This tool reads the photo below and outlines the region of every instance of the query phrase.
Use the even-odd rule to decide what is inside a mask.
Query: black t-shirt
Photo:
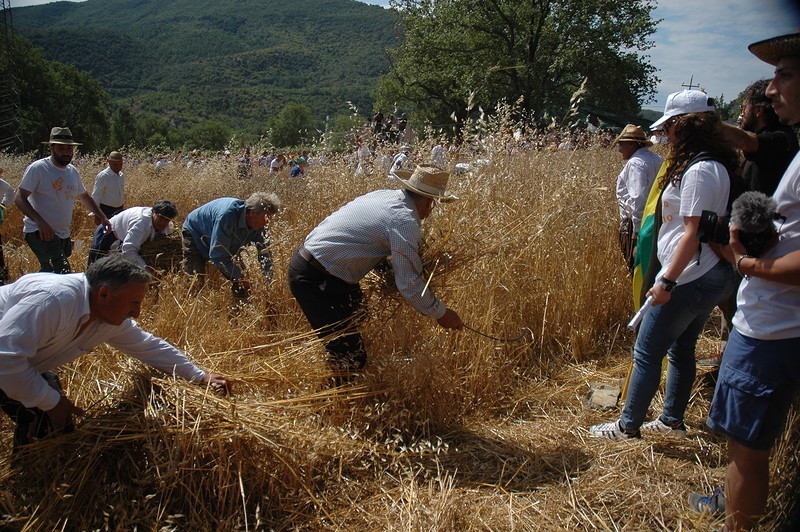
[[[770,196],[773,195],[783,174],[798,150],[798,144],[797,137],[792,128],[785,126],[779,126],[775,129],[769,130],[765,128],[757,133],[759,146],[756,152],[745,152],[746,159],[742,172],[742,177],[748,185],[750,190],[760,191]]]

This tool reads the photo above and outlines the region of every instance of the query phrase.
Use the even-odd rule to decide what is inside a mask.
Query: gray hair
[[[98,290],[104,286],[108,286],[113,292],[117,292],[121,290],[131,282],[141,282],[148,283],[152,282],[152,276],[143,268],[120,253],[113,253],[98,260],[89,266],[85,273],[89,286],[91,290]]]
[[[281,209],[281,201],[275,193],[255,192],[245,200],[245,207],[247,212],[252,212],[256,214],[275,214]]]

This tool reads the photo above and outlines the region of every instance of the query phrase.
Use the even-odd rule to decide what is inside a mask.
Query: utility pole
[[[699,84],[695,85],[693,83],[693,74],[690,79],[690,81],[688,85],[684,83],[680,86],[690,89],[688,90],[692,90],[696,88],[699,88],[700,86]]]
[[[16,61],[10,0],[0,0],[0,151],[20,153],[24,151],[24,146],[20,122],[20,101],[16,71]]]

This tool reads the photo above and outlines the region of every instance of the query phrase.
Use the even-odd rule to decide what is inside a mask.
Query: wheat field
[[[127,206],[150,205],[157,199],[170,199],[179,207],[178,221],[198,205],[220,196],[245,197],[255,190],[277,192],[285,207],[270,225],[275,274],[270,285],[253,272],[254,294],[249,305],[232,311],[228,283],[214,271],[198,295],[189,297],[186,280],[179,273],[166,273],[150,292],[139,322],[184,350],[199,366],[235,378],[234,394],[227,398],[156,372],[104,345],[60,371],[66,393],[87,412],[75,433],[39,443],[12,461],[10,423],[3,415],[0,448],[0,505],[3,526],[10,530],[378,530],[400,531],[539,530],[712,530],[721,524],[690,512],[685,499],[690,491],[706,492],[723,481],[726,462],[725,442],[703,425],[713,391],[713,375],[699,373],[687,418],[690,438],[680,441],[663,437],[616,443],[589,439],[586,427],[619,414],[585,409],[582,402],[591,384],[618,384],[627,369],[633,336],[624,326],[632,312],[630,281],[616,244],[617,212],[613,185],[623,161],[612,147],[562,152],[492,150],[479,156],[491,161],[472,173],[454,175],[450,185],[462,201],[437,207],[424,225],[426,262],[434,267],[430,287],[474,329],[499,338],[524,337],[518,342],[497,342],[468,331],[448,332],[406,306],[396,292],[372,274],[363,282],[370,312],[363,328],[369,356],[366,372],[351,388],[326,389],[324,353],[288,290],[285,273],[292,253],[318,221],[350,199],[372,190],[396,186],[377,170],[355,178],[353,166],[340,159],[309,168],[303,180],[256,170],[251,180],[237,180],[235,168],[214,162],[201,172],[173,164],[155,176],[152,165],[126,166]],[[796,496],[798,423],[793,420],[773,459],[773,491],[764,530],[781,528]],[[12,280],[39,267],[22,239],[20,212],[12,208],[1,230]],[[72,237],[86,244],[71,259],[74,271],[83,271],[94,223],[77,204]],[[6,179],[15,187],[31,158],[0,156]],[[698,345],[699,359],[720,349],[713,320]],[[87,189],[102,166],[99,158],[85,158],[79,169]],[[662,396],[657,395],[650,413],[660,410]],[[256,272],[255,257],[248,253],[249,271]]]

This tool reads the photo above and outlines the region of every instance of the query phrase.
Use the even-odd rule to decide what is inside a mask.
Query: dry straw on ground
[[[271,224],[276,281],[268,286],[255,274],[252,304],[232,313],[226,282],[215,274],[197,297],[188,297],[184,278],[167,273],[148,297],[141,323],[187,351],[198,364],[237,379],[236,393],[230,400],[156,373],[105,346],[62,370],[67,393],[88,412],[74,434],[39,444],[18,460],[11,461],[7,420],[0,455],[0,508],[9,529],[41,530],[709,530],[720,524],[691,513],[685,503],[688,492],[709,490],[723,480],[726,455],[721,439],[703,427],[713,389],[710,375],[699,375],[687,420],[691,437],[684,441],[655,437],[631,444],[590,441],[585,427],[618,414],[582,410],[582,398],[591,382],[615,382],[625,375],[632,338],[623,325],[631,312],[628,279],[616,246],[614,180],[621,163],[615,150],[598,148],[571,152],[490,153],[491,162],[473,174],[454,176],[452,186],[463,201],[438,207],[425,226],[428,265],[448,254],[451,258],[436,265],[430,287],[472,327],[497,337],[513,337],[526,330],[522,343],[497,343],[469,332],[447,332],[414,312],[375,277],[365,282],[370,311],[364,330],[370,356],[367,374],[350,390],[323,389],[323,353],[288,291],[285,274],[291,252],[325,215],[361,193],[392,185],[379,171],[358,179],[343,161],[310,168],[305,179],[271,176],[257,168],[252,180],[236,180],[235,169],[217,165],[200,172],[172,165],[155,177],[149,164],[126,168],[129,205],[150,205],[158,198],[172,199],[180,209],[179,221],[197,205],[219,196],[245,197],[254,190],[277,191],[286,208]],[[797,457],[793,450],[799,425],[793,417],[792,429],[775,452],[774,487],[765,530],[784,523],[796,490]],[[18,211],[2,229],[12,278],[38,268],[22,239]],[[89,242],[93,224],[78,205],[73,237]],[[16,186],[27,159],[0,157],[8,179]],[[716,331],[710,327],[699,346],[699,357],[718,350]],[[99,166],[86,163],[80,169],[88,187]],[[84,269],[86,246],[72,258],[76,270]]]

